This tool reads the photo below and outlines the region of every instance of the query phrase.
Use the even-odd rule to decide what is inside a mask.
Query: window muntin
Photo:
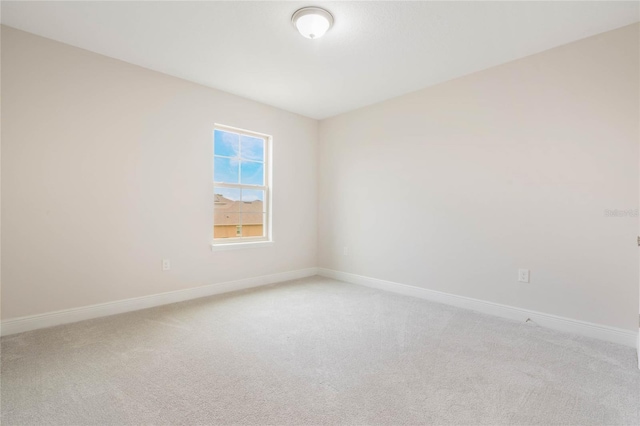
[[[269,212],[269,144],[271,139],[269,136],[228,127],[215,125],[214,133],[213,184],[214,194],[213,243],[218,244],[261,241],[270,241]]]

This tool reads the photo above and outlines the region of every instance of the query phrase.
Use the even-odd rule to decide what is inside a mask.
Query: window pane
[[[214,182],[239,183],[239,164],[236,159],[232,159],[219,157],[214,157]]]
[[[264,236],[265,229],[264,222],[264,213],[260,212],[241,212],[242,218],[242,222],[241,233],[242,237],[260,237]]]
[[[241,232],[241,218],[240,209],[242,202],[240,201],[241,193],[241,189],[219,188],[214,188],[214,238],[234,238],[240,236]]]
[[[219,130],[214,130],[214,155],[221,156],[234,157],[238,157],[239,147],[239,142],[240,136],[237,134],[223,131]]]
[[[264,202],[265,196],[265,191],[259,190],[251,190],[243,189],[242,192],[241,215],[242,225],[242,237],[250,237],[264,236],[265,229],[263,225],[264,224],[265,206]]]
[[[261,190],[257,190],[243,189],[242,192],[242,200],[245,204],[247,203],[258,202],[262,206],[264,202],[265,196],[265,191]],[[264,208],[257,211],[264,212]]]
[[[260,185],[264,185],[264,167],[263,163],[243,161],[239,164],[241,164],[241,184]]]
[[[215,187],[214,190],[216,197],[215,201],[216,205],[220,205],[223,203],[227,203],[235,201],[239,201],[241,198],[241,189],[229,188]]]
[[[240,212],[218,212],[214,214],[214,230],[213,234],[215,239],[226,238],[235,238],[241,235]]]
[[[230,234],[227,236],[235,236],[235,227],[241,224],[240,212],[220,211],[214,211],[214,228],[228,228],[232,227],[233,229],[232,235]]]
[[[260,138],[250,137],[244,135],[240,137],[241,151],[241,155],[242,159],[264,162],[264,140]]]

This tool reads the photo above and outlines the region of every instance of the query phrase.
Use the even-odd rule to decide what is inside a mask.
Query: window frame
[[[215,199],[215,188],[245,189],[260,190],[264,191],[264,202],[263,236],[255,237],[240,237],[218,238],[212,237],[211,245],[212,249],[221,248],[227,249],[249,247],[260,247],[270,245],[273,243],[271,222],[272,224],[272,201],[271,203],[272,185],[271,173],[272,165],[272,136],[257,132],[215,123],[212,134],[213,138],[213,154],[211,158],[212,164],[212,180],[213,198]],[[243,136],[262,139],[264,142],[264,159],[263,163],[264,173],[264,185],[258,185],[235,183],[215,182],[215,131],[220,131],[233,133]],[[215,230],[215,213],[212,217],[214,218],[212,230]]]

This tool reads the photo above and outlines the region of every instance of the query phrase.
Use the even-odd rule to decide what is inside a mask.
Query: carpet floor
[[[405,424],[640,425],[640,374],[633,349],[394,294],[318,277],[300,280],[10,336],[1,338],[1,420],[3,425],[21,425],[264,424]]]

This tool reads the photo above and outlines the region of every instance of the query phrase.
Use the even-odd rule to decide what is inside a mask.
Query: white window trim
[[[214,124],[214,131],[218,130],[235,133],[246,136],[260,138],[265,141],[264,157],[265,179],[265,185],[260,186],[255,185],[224,183],[212,183],[212,188],[215,189],[215,187],[241,189],[256,189],[265,191],[265,215],[264,224],[265,236],[261,237],[240,237],[236,238],[212,239],[211,246],[212,251],[250,248],[267,247],[273,245],[272,214],[272,151],[272,136],[252,131],[219,124]]]
[[[244,249],[263,248],[273,246],[274,242],[272,240],[268,241],[263,241],[243,242],[218,244],[211,243],[211,251],[224,251],[231,250]]]

